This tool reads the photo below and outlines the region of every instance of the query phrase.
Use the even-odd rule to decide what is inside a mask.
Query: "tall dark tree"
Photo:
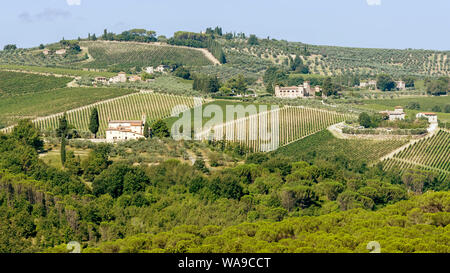
[[[57,136],[61,138],[61,151],[60,149],[61,160],[62,166],[64,166],[66,161],[66,140],[68,133],[68,124],[66,116],[66,113],[64,113],[64,115],[60,118],[59,122],[59,126],[57,130]]]
[[[66,160],[66,139],[67,138],[63,137],[61,139],[61,149],[60,153],[62,166],[65,166]]]
[[[166,123],[162,120],[158,120],[154,122],[151,127],[151,131],[153,135],[158,137],[161,138],[169,137],[170,135],[169,130]]]
[[[149,124],[147,120],[144,125],[144,136],[145,138],[149,138],[150,137]]]
[[[91,113],[90,119],[89,130],[93,133],[95,138],[96,138],[99,128],[99,116],[98,111],[96,107],[94,107]]]

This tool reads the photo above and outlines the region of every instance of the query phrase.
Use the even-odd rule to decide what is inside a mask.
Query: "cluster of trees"
[[[126,31],[122,32],[121,34],[117,34],[110,32],[109,32],[105,29],[103,34],[101,37],[102,40],[113,41],[123,41],[146,42],[156,42],[157,40],[155,31],[143,29],[133,29]],[[97,40],[97,39],[94,33],[91,37],[90,33],[88,36],[88,40],[93,40],[93,41]]]
[[[214,39],[214,35],[210,33],[197,33],[191,32],[179,31],[175,32],[172,38],[168,39],[167,43],[174,45],[186,46],[200,48],[207,48],[219,61],[219,62],[223,64],[227,62],[226,57],[221,45],[216,41]]]
[[[3,50],[16,50],[17,48],[18,47],[14,44],[8,44],[4,46]]]
[[[386,74],[378,74],[377,77],[376,81],[377,81],[377,88],[383,91],[390,91],[395,90],[396,86],[396,84],[392,77],[390,75]]]
[[[309,73],[309,69],[307,65],[304,65],[302,60],[297,54],[294,59],[290,56],[288,57],[289,63],[289,67],[291,71],[303,74],[307,74]]]
[[[375,114],[369,115],[368,113],[364,112],[359,115],[358,120],[359,124],[365,128],[377,128],[380,124],[382,120],[383,120],[381,115],[379,114]]]
[[[218,95],[225,96],[243,94],[245,95],[248,91],[248,86],[251,80],[245,78],[242,74],[238,74],[237,76],[229,78],[227,81],[223,82],[220,81],[217,76],[212,76],[201,74],[195,74],[193,77],[193,89],[199,91],[206,93],[217,93]]]
[[[448,77],[441,77],[437,79],[431,79],[427,78],[425,81],[425,85],[427,93],[434,96],[445,95],[449,92],[450,92],[450,78]]]

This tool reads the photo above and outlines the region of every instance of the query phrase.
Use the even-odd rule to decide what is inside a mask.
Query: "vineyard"
[[[12,72],[4,71],[0,71],[0,96],[23,95],[28,93],[32,93],[59,88],[65,87],[72,79],[68,77],[62,77],[44,76],[33,74]]]
[[[237,142],[248,147],[252,151],[271,151],[312,134],[316,133],[326,128],[331,125],[342,121],[353,116],[349,114],[344,114],[326,110],[304,107],[285,107],[271,110],[224,123],[205,130],[195,136],[200,139],[225,140],[232,142]]]
[[[104,136],[106,130],[108,125],[108,119],[117,120],[141,120],[144,114],[149,121],[167,117],[172,114],[172,109],[178,105],[185,105],[189,107],[194,106],[194,98],[154,93],[136,93],[96,103],[72,110],[66,112],[69,124],[73,125],[79,132],[88,132],[89,122],[90,115],[93,107],[97,107],[99,113],[100,123],[99,136]],[[42,130],[56,129],[58,125],[59,119],[63,113],[59,113],[51,116],[35,119],[33,122]]]
[[[407,140],[398,139],[396,140],[370,140],[348,139],[339,139],[335,137],[326,129],[320,132],[280,148],[275,153],[282,156],[287,156],[296,162],[301,160],[311,162],[315,162],[323,160],[329,160],[335,162],[343,167],[358,171],[364,168],[368,165],[377,161],[383,156],[400,147],[407,143]]]
[[[12,125],[21,119],[28,118],[33,119],[53,114],[95,103],[101,101],[126,95],[135,92],[131,89],[113,88],[62,88],[23,95],[1,97],[0,102],[0,125],[7,126]]]
[[[132,68],[140,68],[150,66],[157,66],[164,62],[168,62],[179,63],[190,66],[197,66],[210,65],[211,63],[200,50],[170,46],[155,45],[149,44],[130,43],[120,42],[82,42],[83,46],[89,47],[89,53],[93,56],[94,60],[85,64],[84,67],[93,68],[124,70]]]
[[[406,149],[393,156],[393,158],[389,159],[385,162],[385,169],[388,170],[396,167],[402,170],[416,168],[435,172],[439,174],[439,179],[443,180],[450,176],[450,133],[447,131],[441,130],[431,137],[419,141],[413,144]]]

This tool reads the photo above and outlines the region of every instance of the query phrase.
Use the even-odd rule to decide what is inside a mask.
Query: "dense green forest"
[[[122,252],[150,251],[155,252],[234,252],[257,251],[283,252],[292,251],[304,252],[319,251],[362,251],[367,240],[380,240],[388,250],[406,252],[423,251],[448,252],[445,236],[449,218],[449,193],[431,193],[414,197],[423,192],[448,189],[429,172],[421,171],[399,175],[396,171],[384,172],[380,165],[356,171],[344,168],[338,163],[323,160],[301,161],[281,155],[256,153],[247,155],[230,151],[241,164],[213,170],[200,161],[192,165],[171,159],[155,165],[136,165],[133,160],[112,160],[117,153],[116,147],[105,144],[92,145],[89,155],[83,159],[68,152],[64,169],[49,166],[40,159],[38,153],[45,149],[40,133],[29,120],[20,122],[10,135],[0,135],[0,218],[0,252],[64,251],[61,247],[54,247],[75,240],[81,242],[87,251]],[[152,138],[135,142],[159,142],[165,139]],[[225,148],[212,143],[210,149],[219,151]],[[330,238],[333,243],[325,244]]]

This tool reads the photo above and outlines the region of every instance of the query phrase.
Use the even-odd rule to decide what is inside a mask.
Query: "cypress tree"
[[[90,130],[92,134],[93,132],[95,139],[99,129],[99,116],[98,111],[96,107],[94,107],[91,113],[90,119],[89,130]]]
[[[149,138],[150,137],[149,126],[148,122],[146,121],[144,125],[144,136],[145,138]]]
[[[62,137],[61,142],[61,151],[60,156],[61,154],[61,160],[62,166],[65,166],[66,158],[66,138],[64,137]]]

